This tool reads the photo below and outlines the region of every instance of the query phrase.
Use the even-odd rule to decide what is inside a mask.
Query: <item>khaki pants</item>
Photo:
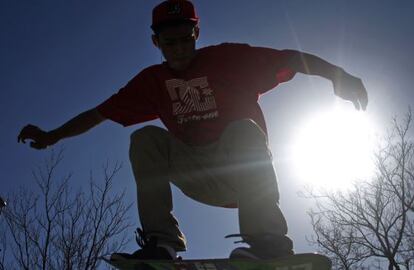
[[[178,187],[183,193],[197,201],[210,205],[226,207],[234,204],[239,210],[239,218],[240,234],[252,236],[273,235],[288,243],[291,249],[291,241],[287,236],[287,225],[278,204],[279,196],[276,177],[272,162],[271,154],[268,148],[266,134],[252,121],[247,119],[233,122],[227,127],[218,141],[210,145],[197,147],[187,145],[174,137],[166,130],[153,126],[147,126],[134,132],[131,136],[130,158],[137,186],[137,192],[139,216],[143,229],[149,236],[157,236],[159,243],[168,244],[178,251],[184,251],[186,247],[185,237],[179,229],[177,220],[172,214],[172,197],[170,183]],[[243,237],[248,244],[251,238]],[[279,246],[287,243],[274,243]]]

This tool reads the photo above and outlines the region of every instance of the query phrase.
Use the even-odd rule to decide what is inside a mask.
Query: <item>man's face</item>
[[[188,24],[180,24],[182,25],[171,26],[165,29],[160,33],[156,36],[153,36],[154,43],[157,44],[161,51],[169,66],[173,69],[179,71],[185,70],[189,65],[195,55],[196,49],[196,41],[198,37],[198,28]]]

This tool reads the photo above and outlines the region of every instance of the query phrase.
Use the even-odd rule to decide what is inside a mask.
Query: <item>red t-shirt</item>
[[[125,87],[98,106],[98,111],[106,118],[127,126],[159,118],[171,133],[184,142],[193,145],[203,145],[217,140],[228,124],[233,121],[248,118],[253,120],[266,132],[266,127],[263,115],[258,103],[259,95],[275,87],[280,83],[290,80],[296,73],[287,67],[287,63],[297,51],[253,47],[243,44],[225,44],[207,47],[199,49],[189,68],[182,72],[177,72],[170,69],[166,63],[156,65],[146,68],[133,78]]]

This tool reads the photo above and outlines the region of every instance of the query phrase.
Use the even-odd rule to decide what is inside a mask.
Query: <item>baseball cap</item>
[[[194,22],[196,25],[199,21],[199,18],[196,13],[195,7],[190,1],[186,0],[167,0],[157,5],[153,10],[152,19],[152,23],[151,28],[153,29],[171,23],[183,21],[187,21]]]

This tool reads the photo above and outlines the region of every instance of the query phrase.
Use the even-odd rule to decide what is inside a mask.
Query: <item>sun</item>
[[[351,108],[347,109],[336,105],[334,109],[317,113],[308,117],[306,121],[302,124],[293,140],[292,162],[294,171],[301,181],[310,186],[331,189],[347,189],[351,187],[353,182],[371,177],[374,169],[373,158],[373,152],[375,144],[374,127],[365,112],[359,112]]]

